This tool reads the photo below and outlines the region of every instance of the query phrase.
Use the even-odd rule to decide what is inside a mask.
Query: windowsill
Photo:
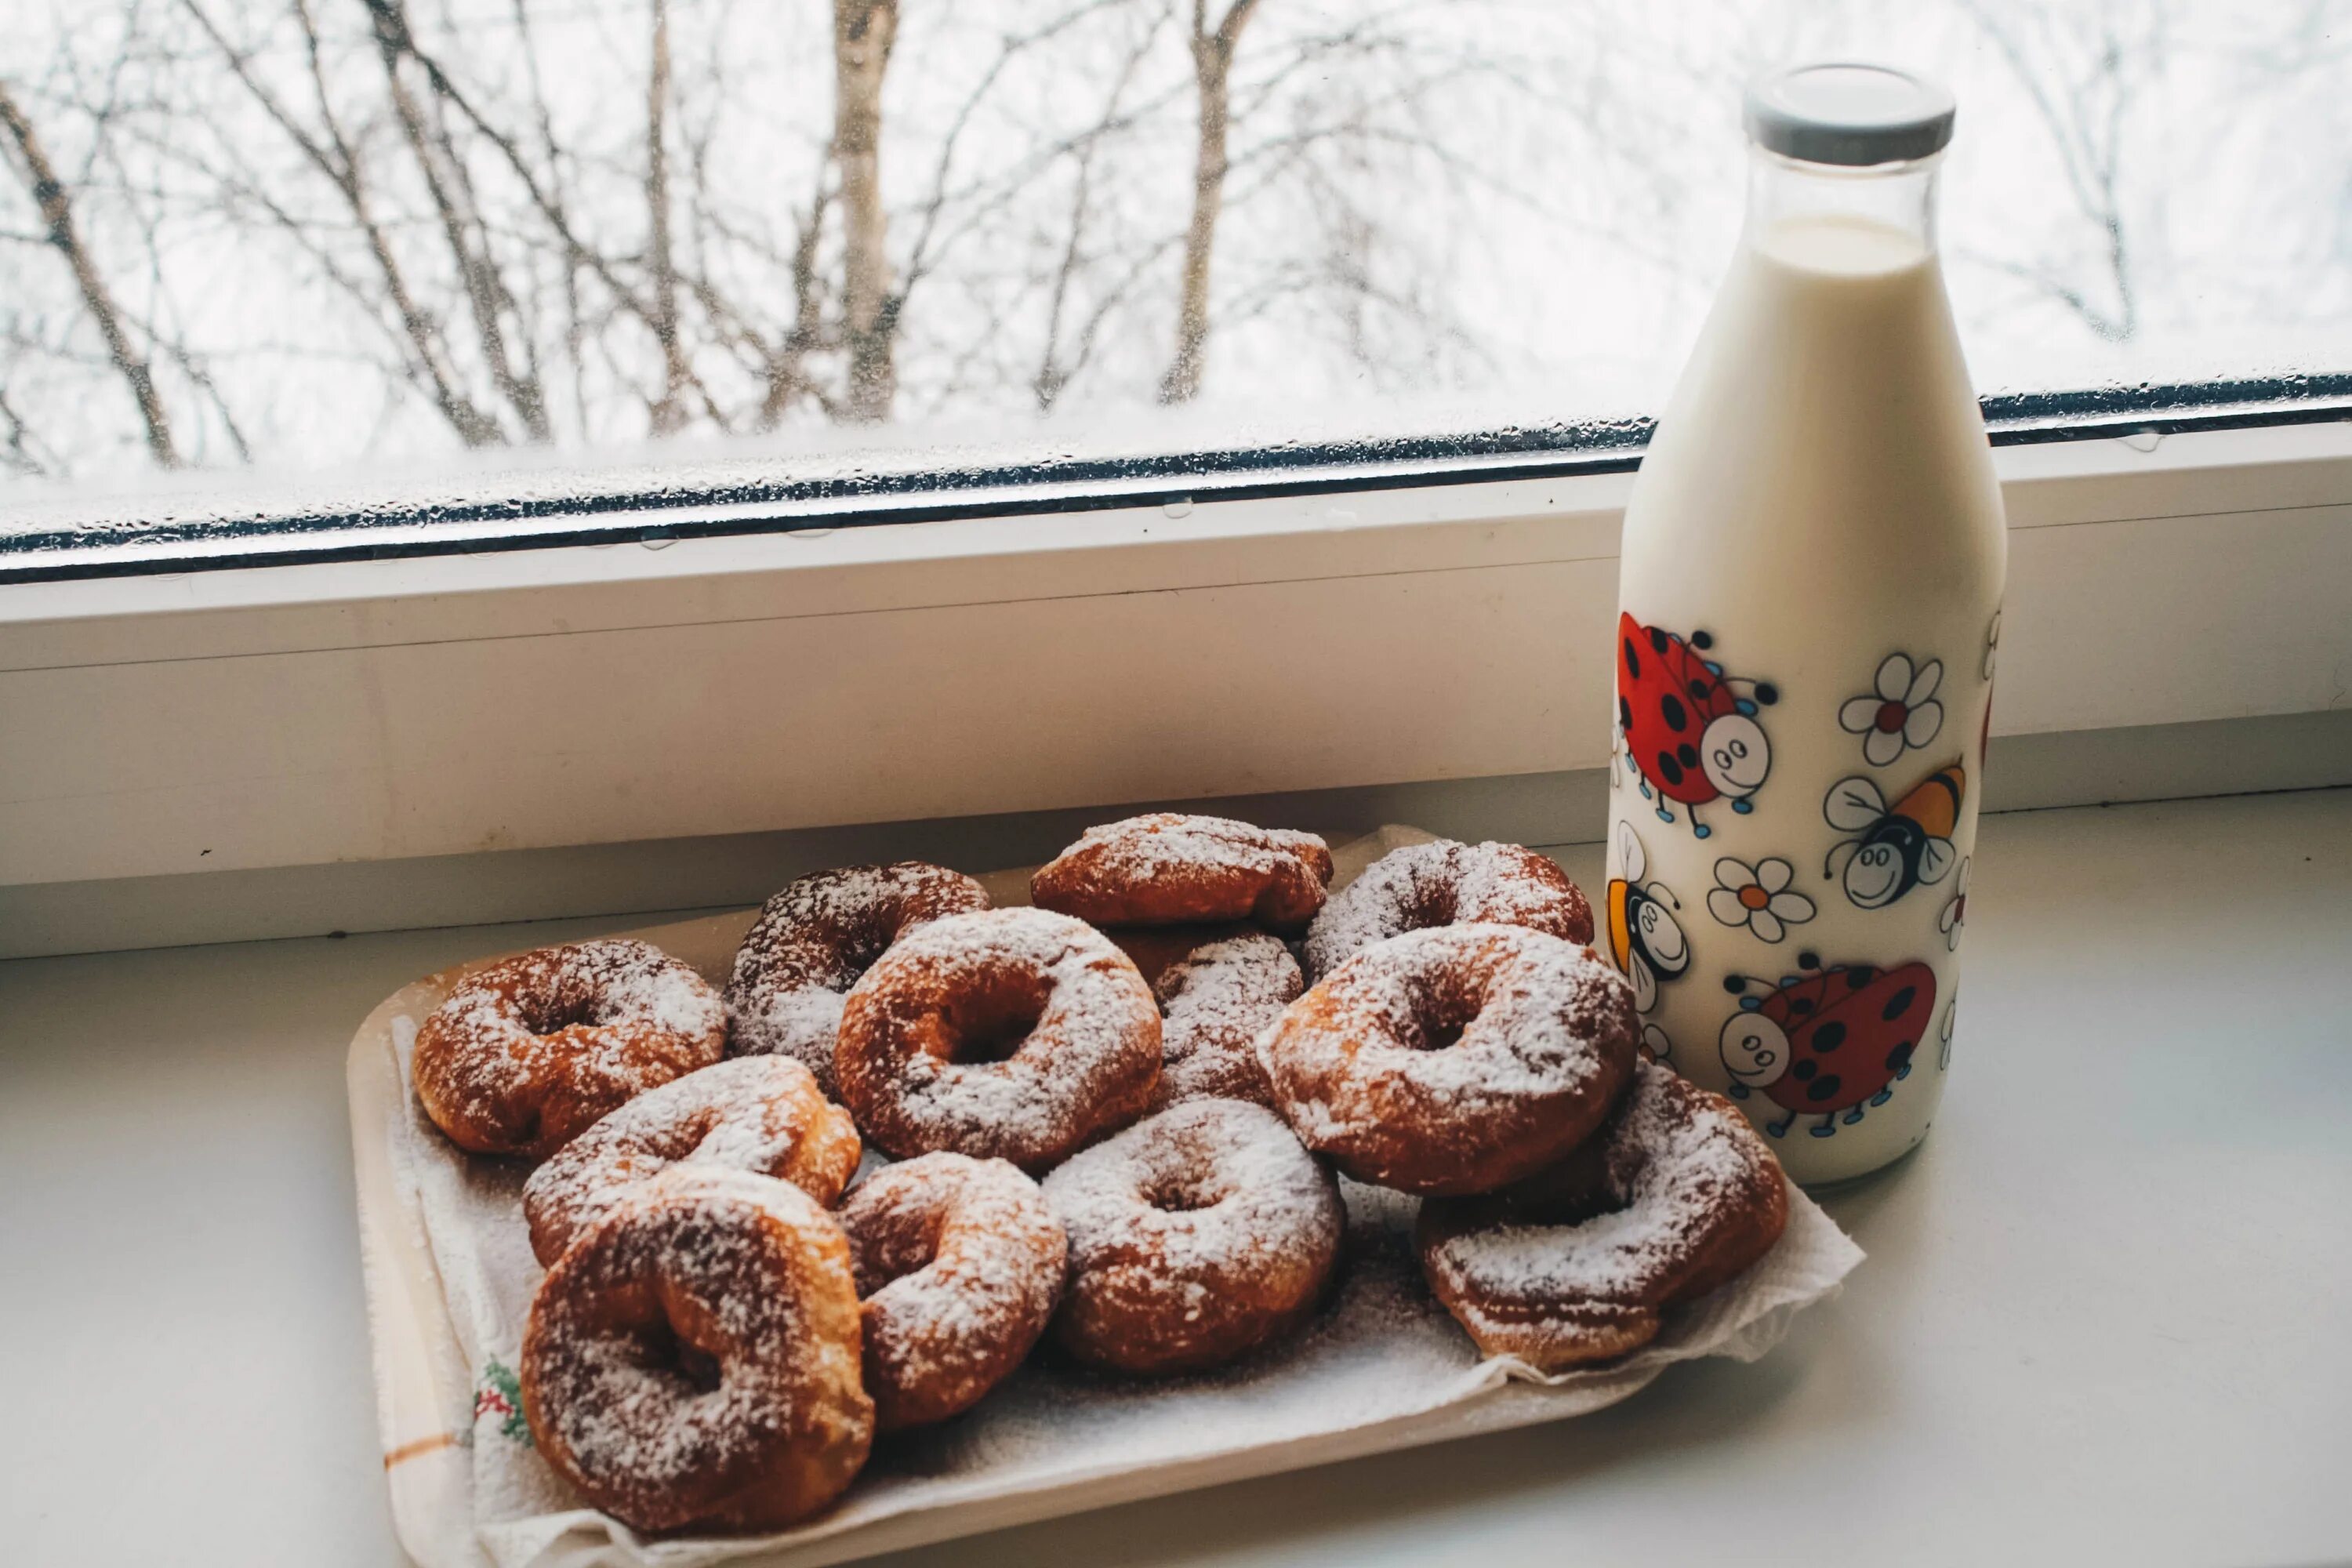
[[[1269,1563],[1555,1563],[1563,1539],[1596,1561],[1661,1564],[1727,1559],[1790,1542],[1821,1563],[2096,1560],[2286,1564],[2352,1556],[2352,1523],[2330,1503],[2336,1460],[2352,1447],[2352,1351],[2332,1310],[2351,1286],[2339,1231],[2352,1192],[2352,1080],[2343,1068],[2345,910],[2352,909],[2352,790],[1988,817],[1971,894],[1966,1013],[1939,1126],[1916,1159],[1826,1202],[1870,1255],[1845,1289],[1759,1363],[1685,1366],[1626,1405],[1585,1419],[1104,1511],[902,1556],[904,1567],[1108,1560],[1142,1564],[1229,1557]],[[399,1563],[384,1510],[356,1256],[341,1047],[369,1006],[404,981],[463,957],[639,922],[634,918],[20,962],[0,981],[0,1191],[41,1196],[9,1211],[10,1266],[21,1279],[71,1281],[73,1312],[22,1289],[0,1302],[0,1371],[13,1410],[0,1460],[16,1482],[8,1539],[26,1561]],[[2260,1049],[2215,1048],[2225,1019],[2256,1020]],[[1562,859],[1590,887],[1600,859],[1589,847]],[[141,1476],[143,1507],[119,1507],[121,1475]],[[2198,955],[2152,985],[2156,954]]]

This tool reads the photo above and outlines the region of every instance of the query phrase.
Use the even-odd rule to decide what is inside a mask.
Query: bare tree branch
[[[445,131],[431,122],[404,78],[402,68],[410,32],[404,0],[365,0],[396,115],[434,206],[471,310],[478,342],[495,385],[521,420],[528,438],[544,442],[550,436],[542,392],[534,376],[515,370],[507,344],[503,318],[513,303],[489,252],[486,236],[478,246],[469,231],[479,228],[465,194],[463,161]],[[438,79],[428,73],[427,85],[438,92]]]
[[[132,343],[122,316],[79,233],[70,196],[63,185],[37,132],[6,83],[0,80],[0,129],[5,129],[16,151],[19,171],[47,227],[49,240],[67,262],[85,307],[100,330],[110,359],[131,393],[144,427],[148,448],[160,467],[176,467],[180,461],[168,418],[146,356]]]

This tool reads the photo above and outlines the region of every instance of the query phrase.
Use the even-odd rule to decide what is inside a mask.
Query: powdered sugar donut
[[[1517,925],[1466,924],[1416,930],[1360,951],[1294,1003],[1257,1045],[1279,1108],[1307,1147],[1334,1159],[1357,1180],[1422,1194],[1489,1191],[1549,1164],[1591,1133],[1631,1077],[1640,1032],[1629,984],[1590,950]]]
[[[593,1505],[643,1531],[697,1525],[742,1531],[780,1529],[824,1507],[849,1485],[868,1455],[874,1410],[861,1383],[858,1306],[845,1236],[832,1217],[795,1186],[743,1171],[687,1163],[634,1188],[547,1273],[531,1303],[519,1368],[524,1412],[539,1452]]]
[[[1306,924],[1321,906],[1334,868],[1326,842],[1310,833],[1257,827],[1234,819],[1157,812],[1089,828],[1077,842],[1035,873],[1031,883],[1034,904],[1104,925],[1175,923],[1251,920],[1277,930],[1293,931]]]
[[[523,1206],[534,1252],[543,1265],[551,1264],[609,1211],[627,1189],[680,1163],[722,1165],[792,1182],[827,1207],[837,1199],[857,1169],[863,1148],[849,1114],[824,1099],[809,1069],[789,1058],[759,1057],[719,1062],[651,1090],[614,1110],[562,1148],[533,1173],[524,1186]]]
[[[1071,1159],[1045,1179],[1045,1191],[1069,1236],[1070,1268],[1066,1300],[1053,1330],[1058,1342],[1086,1363],[1133,1373],[1165,1374],[1202,1369],[1232,1360],[1292,1330],[1312,1313],[1335,1267],[1345,1218],[1336,1182],[1276,1117],[1261,1107],[1230,1100],[1202,1100],[1176,1106]]]
[[[1272,1089],[1254,1047],[1256,1038],[1300,993],[1304,980],[1286,945],[1265,932],[1250,932],[1202,944],[1160,972],[1152,984],[1161,1013],[1161,1077],[1154,1109],[1192,1100],[1223,1098],[1272,1106]]]
[[[859,1184],[840,1211],[861,1299],[866,1386],[875,1402],[878,1429],[887,1431],[944,1420],[968,1408],[1019,1365],[1042,1334],[1061,1296],[1066,1249],[1062,1227],[1035,1183],[1005,1161],[936,1152],[880,1169]]]
[[[1783,1175],[1772,1154],[1736,1107],[1654,1063],[1643,1062],[1626,1098],[1596,1136],[1558,1165],[1491,1196],[1430,1201],[1420,1211],[1419,1245],[1425,1273],[1435,1293],[1487,1355],[1511,1354],[1549,1372],[1625,1353],[1655,1337],[1665,1310],[1723,1286],[1765,1256],[1786,1226],[1787,1203]]]
[[[739,948],[725,994],[732,1027],[729,1054],[739,1056],[782,1054],[800,1060],[814,1073],[824,1093],[835,1093],[834,1056],[844,995],[873,963],[907,931],[931,919],[987,909],[990,899],[978,882],[960,872],[919,861],[828,869],[798,879],[770,899]]]
[[[693,968],[642,941],[610,939],[542,949],[493,963],[463,979],[417,1031],[411,1064],[416,1091],[426,1114],[460,1147],[478,1152],[544,1157],[636,1095],[721,1058],[728,1024],[719,996]]]
[[[1158,1007],[1135,964],[1106,938],[1078,920],[1038,909],[1004,909],[948,917],[919,927],[883,955],[848,994],[835,1054],[840,1095],[869,1141],[901,1159],[938,1150],[1004,1160],[1033,1172],[1052,1166],[1092,1137],[1139,1115],[1158,1086],[1160,1049]]]
[[[1363,948],[1409,931],[1454,923],[1489,922],[1528,927],[1580,945],[1591,942],[1594,930],[1590,904],[1576,885],[1549,859],[1523,847],[1490,841],[1474,845],[1442,839],[1392,849],[1336,895],[1315,920],[1304,950],[1308,977],[1318,981]]]

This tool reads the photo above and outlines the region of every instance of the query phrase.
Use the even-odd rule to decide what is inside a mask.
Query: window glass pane
[[[1738,85],[1761,65],[1824,55],[1883,58],[1944,75],[1962,104],[1943,222],[1951,286],[1979,386],[1995,395],[2259,380],[2269,396],[2352,373],[2352,0],[18,0],[0,53],[0,532],[279,512],[362,517],[629,498],[758,499],[784,479],[855,486],[947,466],[1012,480],[1041,460],[1084,486],[1097,458],[1316,448],[1333,461],[1468,431],[1480,450],[1622,438],[1659,405],[1730,249],[1742,189]],[[155,488],[158,468],[229,472]]]

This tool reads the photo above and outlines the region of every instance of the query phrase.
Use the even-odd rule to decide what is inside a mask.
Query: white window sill
[[[74,883],[730,835],[1121,803],[1574,772],[1605,762],[1617,525],[1629,477],[1608,475],[1149,508],[699,541],[0,586],[0,902]],[[2333,711],[2352,706],[2352,425],[2330,424],[2002,448],[2013,545],[1995,724],[2004,736]]]
[[[1622,1406],[1580,1420],[1122,1508],[891,1558],[903,1568],[1246,1560],[1271,1568],[1474,1562],[1502,1568],[1579,1560],[1657,1565],[1800,1556],[1817,1564],[2111,1562],[2289,1564],[2352,1559],[2352,1517],[2334,1501],[2352,1432],[2343,1216],[2352,1203],[2352,1082],[2342,1047],[2352,987],[2342,962],[2352,900],[2352,791],[1989,818],[1971,892],[1966,1009],[1938,1126],[1916,1159],[1827,1205],[1870,1254],[1838,1300],[1811,1311],[1763,1362],[1686,1366]],[[341,1048],[371,1005],[409,979],[462,958],[635,923],[610,920],[20,962],[0,974],[0,1220],[12,1279],[58,1286],[0,1292],[1,1467],[12,1479],[0,1519],[11,1562],[392,1563],[356,1258]],[[1568,853],[1570,872],[1596,886],[1598,850]]]

